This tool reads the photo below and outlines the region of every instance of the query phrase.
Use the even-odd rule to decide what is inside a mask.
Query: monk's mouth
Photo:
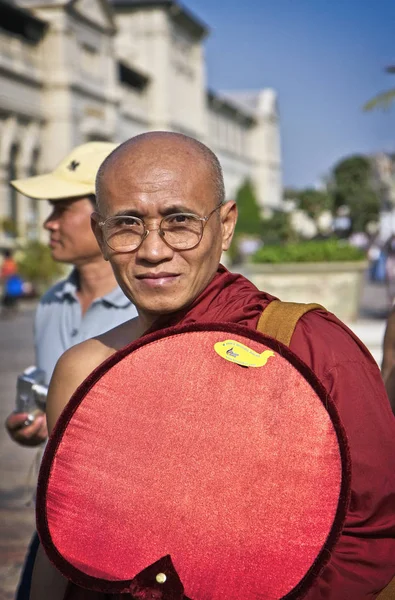
[[[161,274],[138,276],[137,279],[144,285],[148,287],[156,288],[165,286],[170,285],[177,281],[181,275],[175,274],[171,274],[167,273],[165,274]]]

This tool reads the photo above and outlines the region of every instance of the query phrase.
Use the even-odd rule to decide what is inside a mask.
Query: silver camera
[[[32,422],[34,419],[34,415],[40,412],[45,412],[45,410],[48,387],[45,383],[45,372],[35,366],[31,366],[24,370],[22,374],[17,377],[17,388],[15,412],[20,413],[29,413],[29,418]]]

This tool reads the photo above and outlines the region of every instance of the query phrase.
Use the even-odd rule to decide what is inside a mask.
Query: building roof
[[[91,7],[89,11],[82,12],[79,8],[80,3],[79,0],[68,0],[67,5],[68,10],[75,11],[78,15],[79,19],[83,20],[92,26],[92,25],[100,30],[110,34],[115,34],[116,30],[114,19],[114,14],[115,12],[112,5],[106,0],[97,0],[97,6],[94,10]],[[104,15],[105,22],[102,22],[97,18],[101,10],[102,18]]]
[[[258,115],[270,117],[276,116],[278,112],[277,97],[275,90],[268,88],[264,88],[260,90],[244,91],[240,90],[232,91],[225,91],[221,92],[222,96],[231,102],[246,110],[248,110],[257,116]]]
[[[244,122],[247,124],[253,124],[256,119],[256,113],[251,108],[236,101],[228,95],[209,89],[207,92],[207,98],[210,106],[222,110]]]
[[[167,9],[172,18],[182,26],[189,28],[194,35],[200,38],[204,37],[208,34],[209,30],[208,26],[201,20],[179,2],[175,0],[109,0],[116,11],[121,11],[134,10],[148,8],[162,7]]]

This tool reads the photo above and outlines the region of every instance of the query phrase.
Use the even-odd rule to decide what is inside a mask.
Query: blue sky
[[[356,153],[369,153],[383,150],[395,152],[395,105],[388,111],[362,112],[362,105],[378,92],[395,86],[395,77],[384,73],[384,67],[395,62],[395,0],[243,0],[183,0],[183,4],[210,26],[211,32],[206,44],[208,85],[216,90],[274,88],[278,91],[281,116],[282,149],[285,185],[301,187],[316,184],[341,157]]]

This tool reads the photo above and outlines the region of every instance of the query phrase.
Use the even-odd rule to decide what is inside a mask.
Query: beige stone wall
[[[150,79],[149,87],[147,91],[147,113],[148,129],[154,130],[156,129],[163,130],[168,128],[170,118],[168,97],[169,93],[170,67],[170,28],[167,16],[163,9],[154,8],[144,11],[135,11],[131,14],[120,13],[116,18],[118,32],[115,42],[117,55],[139,70],[143,71]]]
[[[220,161],[223,171],[227,199],[235,199],[238,190],[247,177],[251,176],[251,161],[242,158],[229,151],[225,151],[216,147],[214,144],[209,145],[217,155]]]
[[[150,81],[147,93],[146,115],[149,129],[182,131],[203,139],[206,131],[204,58],[201,42],[176,24],[164,8],[150,8],[126,14],[122,12],[116,16],[118,32],[115,41],[116,50],[118,56],[149,76]]]
[[[244,179],[249,175],[256,182],[260,201],[276,204],[279,196],[281,167],[278,146],[278,121],[263,119],[258,111],[251,120],[251,110],[232,113],[210,107],[207,97],[204,49],[204,31],[189,25],[164,6],[142,8],[138,10],[122,11],[115,15],[104,0],[77,0],[66,9],[61,0],[24,0],[23,5],[49,26],[38,43],[29,43],[4,31],[0,33],[0,219],[15,215],[21,236],[41,233],[41,220],[47,211],[45,203],[34,204],[8,188],[9,177],[25,177],[52,169],[74,145],[95,139],[121,141],[148,130],[170,130],[182,132],[202,140],[218,154],[223,168],[228,198],[233,198]],[[147,77],[148,84],[141,91],[118,81],[118,59]],[[0,234],[0,247],[13,242]]]
[[[363,280],[368,265],[363,262],[349,262],[345,263],[308,263],[253,265],[249,265],[245,275],[261,290],[265,291],[284,301],[320,304],[344,321],[351,322],[357,318],[361,296]]]

